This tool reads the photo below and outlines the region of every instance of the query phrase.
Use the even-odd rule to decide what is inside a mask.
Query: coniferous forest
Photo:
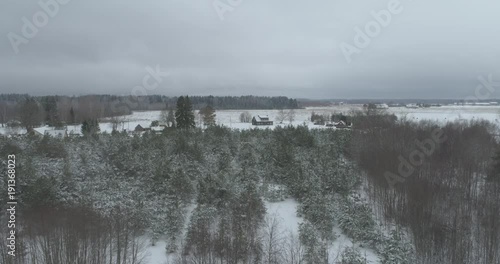
[[[494,125],[484,122],[454,122],[442,126],[429,122],[417,123],[380,114],[363,113],[354,118],[367,126],[349,130],[310,129],[304,126],[269,129],[233,130],[223,127],[168,129],[162,134],[145,133],[142,137],[119,133],[61,139],[33,136],[14,138],[0,138],[0,152],[1,156],[16,155],[19,195],[17,258],[8,258],[6,248],[0,248],[0,263],[96,263],[146,263],[145,248],[160,241],[166,241],[165,254],[169,254],[172,263],[340,263],[345,264],[370,263],[361,252],[361,248],[373,250],[384,264],[419,263],[500,263],[500,169]],[[302,218],[297,235],[279,232],[277,228],[279,222],[267,213],[265,203],[291,198],[298,202],[296,214]],[[330,246],[339,236],[337,228],[356,244],[334,253]],[[441,142],[430,145],[436,129],[440,129]],[[7,193],[1,193],[0,204],[6,204]],[[1,191],[6,192],[6,182],[2,181]]]

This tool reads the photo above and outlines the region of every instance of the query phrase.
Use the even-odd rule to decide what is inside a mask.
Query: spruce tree
[[[96,137],[97,135],[100,131],[99,123],[98,123],[97,119],[92,119],[88,120],[84,120],[81,127],[81,131],[84,136],[92,136]]]
[[[209,105],[200,110],[200,113],[202,117],[204,125],[207,126],[215,126],[216,124],[215,116],[216,118],[216,116],[214,108]]]
[[[57,127],[61,127],[62,123],[59,114],[57,103],[57,96],[50,96],[45,98],[44,99],[44,108],[45,112],[46,120],[45,119],[47,125]]]
[[[75,113],[73,107],[71,107],[70,110],[70,120],[71,124],[75,124],[76,123],[75,120],[76,120],[75,117]]]
[[[178,128],[185,129],[194,128],[195,126],[195,119],[194,114],[192,109],[192,105],[188,96],[184,97],[182,96],[178,98],[177,103],[177,108],[175,114],[176,124]]]
[[[32,98],[28,98],[23,102],[20,107],[19,113],[20,121],[22,126],[29,130],[41,124],[42,118],[40,108],[37,101]]]

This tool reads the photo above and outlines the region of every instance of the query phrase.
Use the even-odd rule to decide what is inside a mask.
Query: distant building
[[[134,131],[137,132],[143,132],[146,130],[139,124],[135,127]]]
[[[386,104],[384,103],[382,104],[375,104],[377,110],[378,109],[387,109],[390,107]]]
[[[73,129],[74,130],[70,130],[68,134],[68,136],[73,137],[79,137],[83,135],[81,132],[81,131]]]
[[[364,103],[363,108],[368,109],[388,109],[389,107],[389,105],[384,103],[376,103],[378,104],[368,103],[370,104],[365,104]]]
[[[156,134],[160,134],[165,130],[165,126],[158,125],[160,126],[152,126],[150,129],[152,130],[150,131]]]
[[[262,125],[273,125],[273,121],[270,120],[268,116],[264,116],[258,115],[259,116],[254,116],[252,120],[252,125],[257,125],[255,126]]]
[[[158,124],[158,126],[163,127],[168,127],[169,126],[167,122],[159,121]]]
[[[407,104],[406,107],[407,108],[415,109],[420,107],[416,104],[412,103],[413,104]]]
[[[27,135],[32,136],[37,136],[42,137],[44,134],[44,130],[42,130],[39,128],[31,128],[27,130]]]
[[[59,130],[53,129],[55,130],[45,130],[44,135],[50,136],[56,138],[66,138],[68,136],[67,131],[68,130]]]
[[[352,127],[352,123],[343,121],[341,121],[337,123],[336,122],[335,127],[341,129],[350,128]]]

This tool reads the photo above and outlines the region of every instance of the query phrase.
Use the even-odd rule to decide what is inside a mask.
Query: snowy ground
[[[500,106],[444,106],[438,107],[410,109],[403,107],[389,108],[388,111],[395,114],[399,117],[406,117],[413,120],[431,120],[443,122],[458,120],[465,120],[484,119],[495,123],[499,123],[500,117]],[[275,121],[278,114],[278,110],[221,110],[216,112],[216,120],[218,124],[237,129],[245,129],[256,128],[250,123],[243,123],[239,122],[239,117],[242,112],[248,111],[252,116],[261,115],[267,115],[274,121],[275,125],[271,126],[258,126],[258,128],[273,128],[277,126],[285,126],[291,123],[285,120],[282,125]],[[341,105],[343,106],[321,107],[317,107],[295,110],[295,118],[291,125],[306,125],[312,128],[324,128],[324,126],[316,126],[309,121],[312,113],[330,115],[336,113],[341,113],[348,114],[350,111],[363,109],[361,105]],[[122,129],[133,130],[139,124],[144,127],[150,127],[151,121],[160,119],[160,111],[147,111],[145,112],[135,112],[131,115],[123,116],[123,122]],[[112,131],[112,127],[111,123],[100,123],[101,131],[107,131],[108,133]]]
[[[411,109],[403,107],[388,108],[388,111],[395,114],[399,117],[405,117],[411,120],[431,120],[440,122],[444,122],[458,120],[475,120],[484,119],[500,125],[500,106],[459,106],[451,105],[449,106]],[[320,107],[314,107],[295,110],[295,117],[293,122],[285,121],[281,125],[275,120],[278,115],[278,110],[224,110],[216,111],[216,122],[221,125],[236,129],[248,129],[257,127],[249,123],[243,123],[239,122],[239,117],[242,112],[248,111],[252,116],[261,115],[267,115],[274,121],[275,125],[271,126],[258,126],[258,128],[273,128],[277,126],[295,125],[306,125],[312,128],[326,128],[323,126],[316,126],[309,121],[312,113],[330,115],[336,113],[341,113],[348,114],[350,111],[363,109],[361,105],[340,105],[342,106]],[[150,127],[152,121],[160,119],[161,111],[141,111],[125,116],[120,117],[122,122],[118,128],[121,130],[133,131],[138,124],[144,127]],[[101,132],[111,133],[113,127],[111,123],[104,120],[100,125]],[[24,129],[16,129],[0,128],[0,134],[8,134],[25,133]],[[80,125],[68,126],[68,133],[80,134]],[[36,128],[42,134],[47,127]],[[200,122],[199,117],[196,122]]]
[[[299,217],[298,217],[296,213],[298,204],[295,200],[291,199],[287,199],[280,202],[276,202],[272,203],[268,202],[265,203],[267,211],[268,216],[272,218],[272,217],[276,217],[279,223],[279,227],[282,233],[286,233],[291,232],[295,235],[298,235],[298,229],[299,225],[303,220]]]
[[[298,231],[302,218],[297,216],[297,209],[298,203],[293,199],[285,199],[284,201],[276,202],[265,202],[268,216],[267,221],[271,221],[272,217],[277,219],[279,231],[278,232],[281,236],[285,237],[291,234],[298,238],[299,233]],[[154,246],[149,245],[147,248],[147,264],[166,264],[173,263],[175,258],[175,254],[167,255],[165,252],[166,243],[164,239],[160,239]],[[344,248],[352,246],[353,244],[352,240],[343,234],[341,230],[337,226],[334,230],[336,238],[330,247],[330,258],[334,260],[338,257]],[[379,258],[373,250],[369,249],[360,248],[360,252],[366,257],[370,264],[375,264],[379,263]],[[188,208],[188,217],[194,208]]]
[[[291,232],[293,235],[298,236],[298,231],[299,225],[302,221],[302,218],[297,216],[296,212],[298,204],[294,199],[287,199],[283,201],[272,203],[266,202],[266,205],[268,216],[273,217],[278,217],[279,225],[282,234],[288,234]],[[336,238],[330,247],[330,259],[336,260],[340,255],[344,248],[353,246],[352,240],[343,234],[341,230],[335,226],[334,230]],[[377,255],[373,250],[369,249],[360,248],[361,254],[366,257],[369,262],[368,263],[374,264],[379,263],[379,259]]]
[[[410,119],[415,120],[430,120],[444,122],[458,120],[478,120],[483,119],[498,124],[500,119],[500,106],[448,106],[425,108],[411,109],[402,107],[394,108],[390,108],[389,111],[395,114],[399,117],[405,116]]]

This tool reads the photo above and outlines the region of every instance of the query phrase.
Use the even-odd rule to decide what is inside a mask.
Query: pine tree
[[[299,224],[299,237],[300,241],[304,246],[304,261],[308,264],[327,263],[328,254],[327,254],[327,248],[324,242],[320,239],[320,235],[318,231],[314,228],[313,224],[306,220],[302,223]]]
[[[75,124],[76,123],[75,120],[75,115],[73,107],[71,107],[70,112],[70,116],[71,124]]]
[[[209,105],[200,110],[200,115],[202,116],[203,122],[205,126],[213,126],[216,124],[215,117],[216,117],[215,110]]]
[[[97,120],[95,119],[90,119],[88,120],[84,120],[82,124],[81,131],[84,136],[97,136],[97,134],[100,130],[99,124]]]
[[[46,113],[46,122],[49,126],[60,127],[61,127],[62,123],[59,115],[57,103],[57,97],[55,96],[50,96],[46,98],[45,97],[44,105],[44,109]]]
[[[367,259],[361,255],[359,251],[353,246],[354,247],[348,247],[344,249],[341,255],[341,259],[340,264],[363,264],[367,263]]]
[[[185,97],[181,96],[177,101],[177,108],[175,113],[175,117],[177,125],[178,128],[185,129],[194,128],[195,126],[195,119],[194,114],[192,109],[192,105],[188,96]]]
[[[29,130],[41,124],[42,118],[40,110],[38,103],[35,99],[31,98],[27,98],[25,102],[23,102],[20,108],[20,121],[23,127],[24,127]]]
[[[414,257],[414,252],[412,246],[402,234],[395,230],[392,230],[390,236],[383,241],[380,246],[383,248],[378,251],[382,258],[381,262],[385,264],[404,264],[415,263],[413,259]]]
[[[166,251],[169,253],[173,253],[177,251],[178,242],[178,238],[181,236],[184,223],[184,217],[182,209],[180,205],[179,200],[176,196],[169,196],[166,206],[166,223],[168,223],[165,231],[168,239],[166,247]]]

